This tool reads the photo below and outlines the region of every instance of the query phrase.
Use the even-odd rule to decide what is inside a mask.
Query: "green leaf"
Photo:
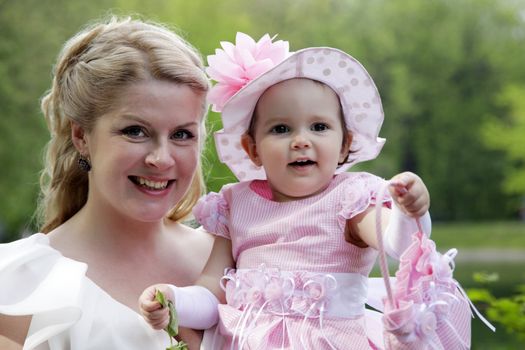
[[[161,291],[157,290],[155,297],[157,301],[161,304],[163,308],[168,306],[169,310],[169,321],[168,325],[164,330],[168,333],[171,342],[178,334],[178,317],[174,306],[172,301],[167,299]],[[165,349],[168,350],[188,350],[188,347],[186,343],[181,341],[173,345],[173,341],[171,346]]]
[[[164,295],[161,291],[157,290],[155,296],[157,301],[161,304],[163,308],[168,306],[169,310],[169,322],[167,326],[164,330],[172,337],[176,337],[178,334],[178,321],[177,314],[172,301],[166,299]]]
[[[177,343],[177,344],[170,347],[165,350],[187,350],[189,349],[186,343],[182,341],[181,341]]]
[[[166,299],[164,295],[160,290],[156,290],[156,294],[155,297],[157,301],[161,304],[163,308],[167,306],[167,304]]]
[[[168,300],[169,314],[169,323],[165,330],[172,337],[176,337],[178,334],[178,319],[177,314],[175,308],[173,304],[170,300]]]

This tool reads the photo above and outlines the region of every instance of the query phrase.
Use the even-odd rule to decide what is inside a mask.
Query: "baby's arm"
[[[226,303],[224,292],[220,285],[220,280],[223,276],[227,268],[235,267],[235,263],[232,254],[231,240],[216,235],[211,254],[201,275],[196,284],[197,284],[206,288],[213,293],[218,300],[222,303]]]
[[[180,326],[198,329],[205,329],[214,325],[217,321],[218,316],[217,305],[219,301],[224,302],[225,300],[224,293],[220,287],[220,279],[223,275],[225,268],[234,266],[234,263],[231,252],[231,241],[227,239],[217,236],[210,256],[201,276],[197,281],[195,286],[181,287],[177,287],[169,284],[158,284],[148,287],[142,294],[139,299],[139,307],[142,314],[146,321],[155,329],[162,329],[166,327],[169,321],[168,308],[163,308],[155,298],[156,291],[158,290],[164,293],[167,299],[173,302],[177,311]]]
[[[389,191],[393,200],[392,210],[382,207],[382,227],[385,228],[384,233],[384,237],[385,249],[389,255],[398,258],[411,243],[411,234],[417,230],[417,225],[414,218],[419,218],[425,233],[429,235],[431,226],[430,217],[428,210],[430,203],[430,199],[428,191],[422,180],[415,174],[408,172],[404,172],[393,177],[390,181]],[[353,241],[357,240],[377,249],[377,243],[375,213],[376,208],[371,206],[363,212],[351,219],[348,224],[348,233]]]

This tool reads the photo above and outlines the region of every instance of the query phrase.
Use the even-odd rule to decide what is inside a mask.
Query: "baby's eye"
[[[178,130],[173,133],[172,138],[176,139],[177,140],[182,140],[191,139],[195,137],[195,136],[191,131],[183,129],[179,130]]]
[[[146,136],[145,129],[144,131],[143,127],[137,125],[133,125],[125,128],[121,131],[122,134],[131,138],[140,138]]]
[[[314,131],[324,131],[328,129],[329,129],[328,125],[324,123],[315,123],[311,126],[311,130]]]
[[[285,125],[281,124],[279,125],[277,125],[271,128],[270,132],[276,134],[280,134],[285,133],[289,131],[290,131],[289,127]]]

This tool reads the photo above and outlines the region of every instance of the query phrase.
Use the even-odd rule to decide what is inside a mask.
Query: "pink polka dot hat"
[[[386,140],[378,136],[384,117],[380,96],[372,79],[366,70],[357,60],[346,53],[335,48],[323,47],[312,47],[289,53],[289,42],[280,40],[274,42],[267,33],[257,42],[244,33],[237,33],[235,45],[228,42],[221,42],[222,49],[217,49],[215,55],[208,56],[208,66],[206,70],[209,76],[217,82],[209,93],[208,99],[212,106],[212,111],[221,112],[223,129],[215,133],[215,140],[219,159],[228,166],[241,182],[256,179],[266,179],[264,169],[253,164],[240,144],[242,134],[248,129],[256,104],[263,93],[271,86],[283,81],[294,78],[307,78],[324,83],[336,92],[340,100],[347,128],[352,132],[353,138],[350,148],[353,152],[346,163],[337,168],[336,173],[345,171],[354,164],[376,158]]]

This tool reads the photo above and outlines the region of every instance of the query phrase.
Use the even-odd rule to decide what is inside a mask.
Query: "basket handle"
[[[393,307],[399,307],[395,303],[393,296],[392,289],[385,250],[383,240],[383,234],[381,218],[382,208],[382,203],[385,196],[387,190],[389,186],[394,183],[390,181],[386,181],[380,188],[376,195],[376,206],[375,210],[376,220],[376,229],[377,243],[379,254],[379,263],[380,269],[385,285],[387,293],[388,300],[392,308]],[[419,232],[423,232],[422,227],[418,218],[415,218]],[[391,205],[395,205],[394,203]]]

